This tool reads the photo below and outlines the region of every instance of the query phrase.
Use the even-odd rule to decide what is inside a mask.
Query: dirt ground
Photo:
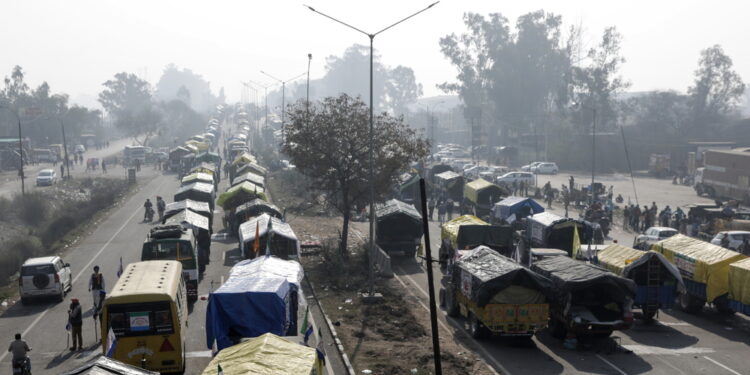
[[[373,305],[364,304],[359,297],[360,292],[367,290],[367,270],[366,259],[361,250],[361,238],[365,235],[354,233],[354,227],[349,235],[349,255],[344,260],[335,248],[341,230],[341,219],[319,205],[320,200],[313,199],[303,203],[302,194],[295,193],[296,188],[284,188],[291,185],[281,181],[285,176],[273,175],[267,180],[275,203],[281,207],[305,207],[288,216],[288,221],[301,241],[320,241],[324,248],[318,255],[302,257],[307,278],[313,286],[327,316],[333,323],[346,352],[357,374],[369,369],[371,374],[430,374],[434,372],[429,316],[414,300],[406,297],[407,293],[399,283],[392,279],[377,279],[375,290],[383,294],[383,301]],[[441,343],[442,366],[444,374],[490,374],[483,362],[469,350],[450,339],[442,338]]]

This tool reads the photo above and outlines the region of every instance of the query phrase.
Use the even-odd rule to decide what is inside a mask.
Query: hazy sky
[[[271,1],[152,1],[6,0],[0,6],[0,75],[7,76],[14,65],[20,65],[26,70],[28,83],[34,87],[46,79],[55,92],[64,92],[84,104],[91,104],[103,82],[119,71],[135,72],[155,83],[168,63],[190,68],[205,77],[216,91],[223,86],[230,100],[239,100],[240,81],[251,79],[269,82],[258,71],[264,70],[285,80],[307,70],[307,53],[313,53],[311,77],[321,77],[325,70],[324,56],[339,55],[353,43],[367,44],[368,38],[307,10],[304,3],[367,31],[375,31],[427,5],[430,1],[283,0]],[[482,13],[501,12],[513,22],[519,15],[539,9],[561,14],[566,25],[583,24],[588,44],[595,44],[605,26],[616,25],[624,37],[623,53],[627,60],[621,73],[632,82],[631,91],[662,89],[684,90],[691,84],[700,49],[719,43],[734,61],[736,69],[747,81],[750,77],[750,50],[742,41],[748,26],[747,16],[750,7],[746,1],[707,2],[703,1],[516,1],[444,0],[430,10],[376,37],[375,46],[388,66],[405,65],[413,68],[426,96],[441,94],[435,84],[454,79],[456,71],[440,54],[438,39],[446,34],[463,32],[462,14],[469,11]]]

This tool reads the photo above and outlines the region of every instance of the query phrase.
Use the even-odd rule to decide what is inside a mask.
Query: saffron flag
[[[303,320],[303,321],[300,332],[302,334],[306,333],[308,325],[308,320],[309,306],[310,305],[306,306],[305,314]]]
[[[573,239],[572,250],[572,258],[576,260],[581,246],[577,225],[574,225]]]
[[[259,234],[259,223],[260,222],[256,221],[256,227],[255,236],[253,244],[253,250],[255,254],[256,258],[258,256],[260,243]]]

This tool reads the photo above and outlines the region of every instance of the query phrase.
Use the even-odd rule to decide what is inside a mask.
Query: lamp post
[[[310,67],[311,63],[312,55],[311,53],[308,53],[308,63],[307,74],[306,95],[306,109],[308,117],[308,122],[309,120],[309,103],[310,83]]]
[[[304,5],[311,11],[318,14],[367,36],[370,42],[370,63],[369,80],[370,98],[369,121],[369,142],[370,146],[368,151],[369,157],[369,193],[370,197],[369,210],[369,257],[369,286],[368,290],[369,296],[373,296],[374,290],[373,258],[374,244],[374,173],[373,150],[374,127],[373,100],[373,43],[376,36],[393,27],[431,8],[440,2],[438,1],[429,5],[425,8],[406,17],[374,33],[369,33],[317,10],[310,6]]]
[[[289,82],[293,81],[303,76],[306,73],[303,73],[292,78],[286,80],[282,80],[275,77],[261,70],[260,73],[261,73],[276,81],[282,85],[282,104],[281,108],[282,116],[282,123],[281,127],[282,133],[282,144],[285,139],[285,84]]]

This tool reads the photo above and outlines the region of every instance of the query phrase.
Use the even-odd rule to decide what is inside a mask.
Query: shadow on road
[[[646,345],[673,349],[684,348],[696,344],[699,340],[697,337],[685,334],[669,326],[662,324],[657,321],[651,324],[646,323],[642,321],[636,321],[636,325],[630,329],[622,332],[619,334],[627,336],[635,342]]]
[[[696,327],[710,332],[716,335],[729,340],[750,345],[750,319],[739,314],[727,315],[720,314],[716,310],[706,307],[699,313],[695,314],[691,314],[678,310],[674,310],[667,312],[662,312]]]
[[[55,305],[60,303],[64,303],[64,301],[60,302],[51,302],[48,300],[43,300],[33,300],[29,302],[25,305],[20,303],[19,301],[7,309],[0,317],[0,319],[27,316],[36,314],[48,309]]]

